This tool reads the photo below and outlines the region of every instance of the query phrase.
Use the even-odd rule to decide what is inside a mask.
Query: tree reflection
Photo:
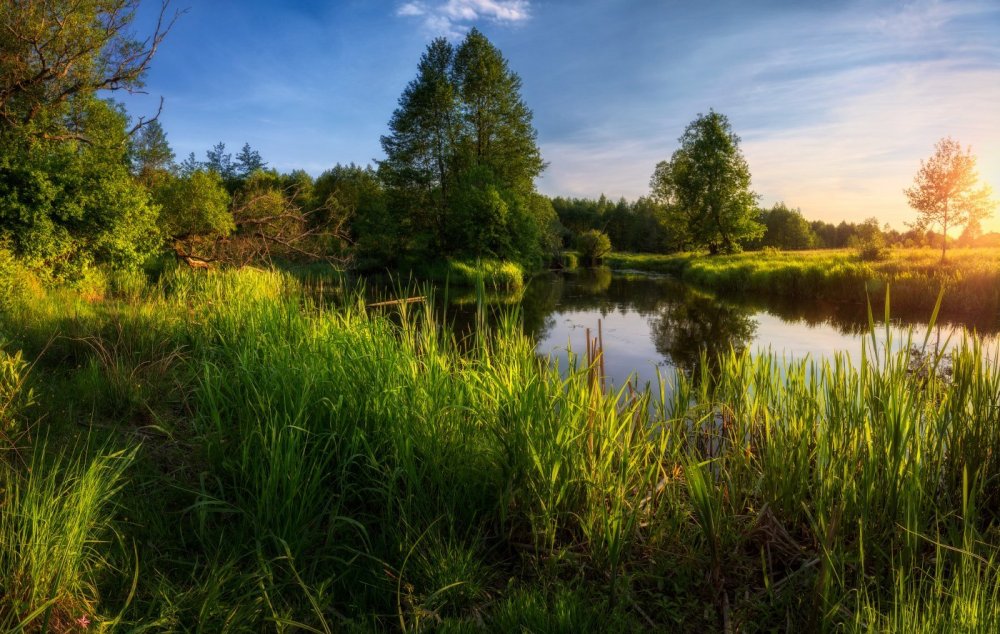
[[[678,368],[690,373],[696,371],[703,351],[706,355],[709,363],[715,366],[721,353],[727,353],[731,348],[741,352],[754,336],[757,326],[749,309],[721,302],[711,296],[695,291],[688,291],[664,303],[656,314],[649,318],[651,334],[656,350]]]

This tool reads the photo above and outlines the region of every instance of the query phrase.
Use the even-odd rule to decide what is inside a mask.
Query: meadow
[[[944,289],[943,313],[952,316],[989,313],[1000,314],[1000,249],[952,249],[945,264],[940,262],[940,252],[933,249],[893,249],[884,260],[864,261],[852,250],[779,251],[769,250],[708,257],[698,254],[659,255],[615,253],[604,259],[613,268],[669,274],[695,285],[722,292],[773,296],[804,300],[818,300],[864,304],[870,297],[878,299],[884,295],[886,286],[891,287],[892,303],[899,310],[921,310],[929,314],[936,302],[939,292]]]
[[[911,343],[924,354],[888,353],[871,338],[859,365],[845,357],[780,366],[775,357],[730,353],[693,374],[670,374],[650,390],[602,390],[599,347],[577,358],[573,371],[561,377],[521,332],[517,307],[504,307],[493,326],[459,342],[429,303],[372,309],[353,288],[317,298],[291,275],[264,270],[168,271],[153,282],[141,274],[113,275],[100,293],[45,285],[7,261],[0,300],[0,602],[0,629],[7,631],[438,631],[442,632],[807,631],[992,632],[1000,629],[1000,497],[995,484],[1000,473],[1000,367],[970,335],[948,358],[929,349],[919,332]]]

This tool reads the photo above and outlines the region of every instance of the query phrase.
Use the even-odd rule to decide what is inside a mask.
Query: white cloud
[[[420,2],[406,2],[398,8],[395,15],[407,17],[414,16],[423,16],[426,12],[426,6]]]
[[[489,21],[505,24],[511,24],[525,21],[530,17],[528,0],[440,0],[434,3],[418,2],[407,2],[399,6],[394,15],[405,17],[419,17],[425,30],[435,35],[443,35],[447,37],[459,37],[478,21]]]

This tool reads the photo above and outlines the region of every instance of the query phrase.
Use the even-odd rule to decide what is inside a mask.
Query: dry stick
[[[592,340],[589,327],[585,329],[586,340],[587,362],[587,373],[589,393],[588,396],[589,406],[588,419],[588,446],[589,454],[593,457],[594,445],[593,431],[594,419],[594,389],[596,381],[594,359],[594,341]]]
[[[599,373],[602,391],[606,391],[606,377],[604,361],[602,325],[602,320],[598,318],[598,341],[599,367]]]
[[[392,305],[418,303],[426,300],[426,296],[419,296],[415,297],[405,298],[367,304],[366,307],[371,308],[388,306]]]

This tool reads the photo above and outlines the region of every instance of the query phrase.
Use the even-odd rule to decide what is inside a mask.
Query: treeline
[[[673,253],[682,249],[681,241],[671,231],[667,209],[648,196],[631,201],[621,198],[615,201],[603,195],[596,199],[555,197],[551,201],[563,229],[563,241],[566,248],[574,248],[578,236],[588,231],[596,230],[605,233],[616,251],[643,253]],[[756,220],[765,228],[762,236],[745,242],[744,249],[755,250],[767,247],[788,250],[851,248],[874,242],[887,247],[915,248],[924,247],[941,248],[941,234],[918,228],[903,231],[880,225],[874,217],[858,223],[843,221],[836,224],[819,220],[807,220],[800,209],[788,207],[785,203],[777,203],[769,209],[757,209]],[[957,238],[948,237],[948,245],[962,247],[1000,247],[1000,234],[994,232],[983,234],[979,226],[971,225]]]

